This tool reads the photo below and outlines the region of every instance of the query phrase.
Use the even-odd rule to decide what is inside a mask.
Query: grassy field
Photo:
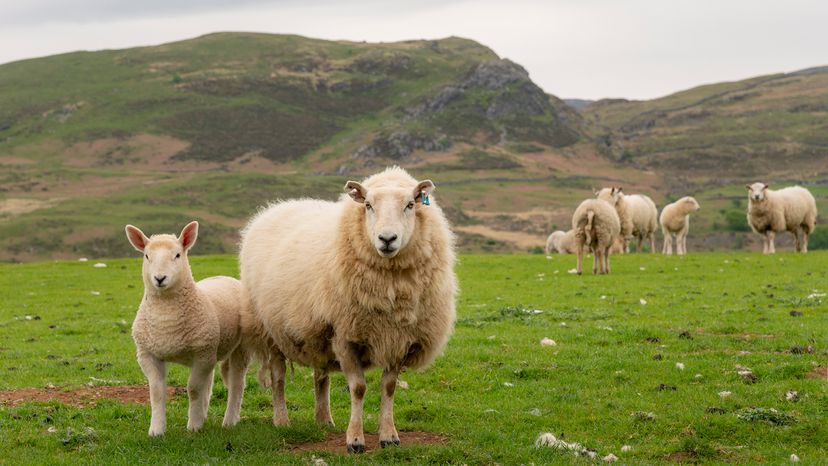
[[[575,257],[463,255],[457,269],[461,284],[456,330],[445,354],[428,372],[402,374],[410,388],[396,392],[397,429],[436,432],[449,438],[445,445],[392,448],[358,457],[339,456],[323,452],[291,453],[293,444],[324,439],[326,432],[313,424],[312,382],[309,369],[298,367],[287,389],[292,426],[278,429],[270,424],[270,396],[250,376],[240,424],[231,430],[220,427],[227,394],[222,384],[217,382],[206,428],[197,434],[186,433],[186,396],[176,396],[168,405],[168,433],[161,439],[148,439],[149,406],[100,400],[95,407],[75,408],[55,401],[0,405],[0,464],[173,463],[311,463],[312,454],[330,464],[454,463],[459,464],[571,464],[572,454],[532,446],[540,433],[548,432],[596,450],[600,457],[612,453],[630,465],[680,461],[784,464],[794,452],[807,464],[822,464],[828,456],[828,381],[823,371],[828,364],[828,311],[826,304],[828,253],[818,252],[806,255],[698,254],[682,258],[647,255],[613,256],[613,276],[571,275]],[[0,391],[52,385],[70,390],[87,386],[144,384],[129,331],[142,291],[139,258],[105,261],[107,268],[94,268],[92,262],[0,264]],[[218,274],[237,274],[236,258],[231,256],[204,256],[191,258],[197,278]],[[343,377],[337,373],[332,382],[333,415],[339,432],[345,428],[350,407]],[[378,373],[370,372],[365,428],[376,432],[378,413]],[[186,385],[186,371],[174,366],[168,381],[173,385]],[[777,409],[764,421],[754,408]],[[541,338],[555,339],[557,346],[540,346]],[[790,389],[799,392],[797,401],[785,400]]]

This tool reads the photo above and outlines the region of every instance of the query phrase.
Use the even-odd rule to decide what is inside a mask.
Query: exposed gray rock
[[[418,118],[424,115],[429,114],[437,113],[442,110],[445,106],[454,101],[463,98],[464,94],[464,90],[460,87],[454,86],[447,86],[440,91],[436,96],[427,99],[420,104],[413,107],[409,107],[403,110],[412,118]]]
[[[511,83],[525,81],[531,82],[527,71],[519,65],[507,59],[499,59],[483,62],[478,65],[464,83],[464,87],[478,86],[491,90],[497,90]]]
[[[366,158],[380,157],[396,159],[400,159],[408,156],[415,150],[420,149],[432,152],[449,149],[451,143],[444,137],[436,138],[424,135],[417,134],[413,134],[407,131],[396,131],[387,136],[381,136],[375,139],[371,144],[361,147],[352,154],[356,158]]]

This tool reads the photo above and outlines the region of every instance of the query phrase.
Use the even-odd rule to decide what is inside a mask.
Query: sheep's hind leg
[[[802,249],[801,253],[807,253],[808,251],[808,245],[809,233],[805,230],[803,230]]]
[[[340,342],[336,352],[339,360],[341,369],[347,379],[351,400],[351,413],[346,435],[346,445],[349,453],[363,453],[365,449],[365,439],[363,427],[363,410],[366,387],[363,366],[359,356],[359,345],[347,342]]]
[[[273,424],[277,426],[285,426],[289,424],[289,420],[287,410],[285,396],[286,362],[283,354],[272,354],[270,358],[271,382],[273,413]]]
[[[148,435],[152,437],[163,435],[166,429],[166,414],[165,410],[166,396],[166,364],[162,361],[152,356],[139,354],[138,359],[139,364],[149,383],[150,400],[151,408],[151,420]]]
[[[597,249],[593,249],[593,266],[592,270],[593,274],[597,274],[598,273],[599,253]]]
[[[188,382],[188,394],[189,398],[188,419],[188,430],[192,432],[197,431],[202,427],[207,415],[208,406],[212,390],[213,376],[215,365],[215,359],[197,361],[193,364]]]
[[[804,233],[801,228],[802,227],[797,227],[793,232],[794,237],[795,241],[795,251],[797,252],[801,252],[802,246],[802,233]]]
[[[331,415],[330,406],[330,378],[326,369],[315,368],[314,373],[315,401],[315,412],[316,422],[319,424],[334,426],[334,422]]]
[[[583,247],[579,247],[577,251],[577,266],[576,270],[578,275],[582,275],[583,255]]]
[[[394,395],[399,372],[396,368],[384,370],[381,379],[381,405],[379,427],[379,441],[382,448],[391,445],[400,445],[400,440],[394,422],[393,413]]]
[[[222,426],[227,427],[236,425],[240,419],[240,413],[245,384],[245,377],[250,360],[250,355],[239,346],[221,365],[221,369],[222,379],[228,391],[227,405]]]
[[[608,274],[610,273],[609,259],[611,246],[605,249],[603,253],[602,261],[602,265],[603,273]]]

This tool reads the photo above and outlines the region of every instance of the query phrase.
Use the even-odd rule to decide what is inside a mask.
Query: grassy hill
[[[820,70],[703,87],[649,102],[595,102],[577,110],[537,87],[523,68],[473,41],[459,38],[376,44],[318,40],[295,36],[240,33],[220,33],[160,46],[66,54],[0,65],[0,261],[115,256],[131,253],[123,235],[122,226],[129,221],[149,231],[172,231],[194,218],[203,222],[202,252],[234,252],[239,228],[257,207],[272,199],[307,196],[335,199],[346,179],[359,178],[392,163],[407,167],[415,176],[433,178],[465,251],[526,251],[541,246],[551,229],[567,227],[574,207],[601,185],[625,185],[627,192],[646,192],[660,204],[688,193],[697,194],[703,205],[691,236],[691,249],[755,247],[755,240],[740,230],[739,209],[744,210],[743,180],[764,174],[766,180],[824,180],[826,165],[818,144],[825,136],[826,75]],[[814,188],[820,205],[828,210],[828,186]],[[776,147],[783,148],[784,159],[776,160]]]

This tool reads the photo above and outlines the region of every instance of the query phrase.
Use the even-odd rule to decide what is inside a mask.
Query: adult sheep
[[[577,273],[582,275],[582,265],[585,246],[591,248],[593,252],[593,274],[599,273],[606,274],[610,273],[609,259],[610,251],[614,242],[620,234],[620,222],[617,213],[611,204],[599,199],[587,199],[580,204],[573,215],[572,222],[573,231],[575,231],[575,240],[577,259]]]
[[[272,204],[253,218],[242,233],[240,257],[242,282],[248,289],[257,315],[279,349],[272,357],[277,374],[274,378],[275,419],[280,425],[289,423],[284,398],[285,358],[314,368],[316,422],[333,425],[329,402],[329,370],[343,370],[351,395],[351,414],[346,436],[348,452],[364,452],[363,405],[366,387],[363,369],[375,366],[382,369],[379,438],[381,446],[400,443],[393,419],[393,397],[399,372],[405,368],[424,368],[442,352],[452,331],[455,318],[456,280],[453,269],[455,261],[454,237],[443,214],[430,194],[435,185],[429,180],[418,182],[402,169],[394,166],[359,183],[351,180],[344,186],[347,193],[337,202],[303,199]]]
[[[753,231],[763,235],[763,251],[766,255],[775,253],[775,236],[776,232],[791,231],[795,237],[795,248],[797,252],[807,253],[808,236],[814,231],[817,213],[816,203],[814,197],[807,189],[797,186],[785,188],[777,191],[769,189],[767,184],[758,182],[746,186],[749,192],[749,202],[747,216],[748,222]]]
[[[686,238],[689,231],[689,219],[690,213],[697,211],[700,207],[698,203],[693,197],[686,196],[664,207],[659,218],[664,238],[663,250],[663,254],[672,255],[672,249],[673,235],[675,235],[677,255],[686,255]]]
[[[596,195],[597,198],[605,201],[614,206],[618,214],[621,226],[621,235],[624,240],[624,252],[630,252],[629,241],[632,237],[637,238],[637,252],[642,252],[642,243],[645,238],[649,240],[651,252],[655,253],[655,234],[657,226],[658,213],[655,203],[648,196],[639,194],[625,195],[621,187],[602,188]]]

